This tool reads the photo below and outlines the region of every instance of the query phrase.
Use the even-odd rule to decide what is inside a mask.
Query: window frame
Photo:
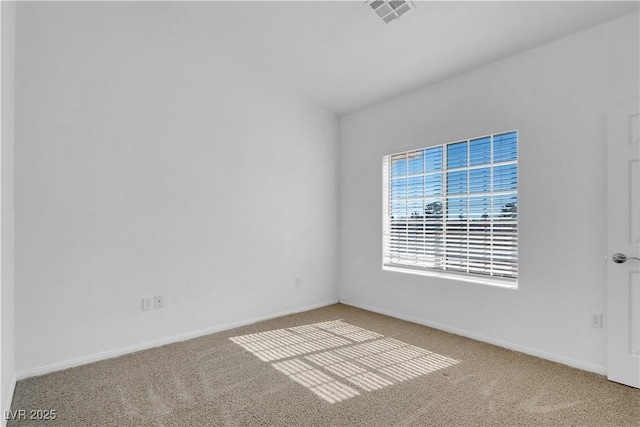
[[[469,138],[455,140],[451,142],[426,145],[417,143],[411,148],[403,147],[401,151],[391,151],[383,153],[382,160],[383,183],[382,188],[382,226],[382,270],[387,271],[414,274],[452,280],[490,285],[511,289],[518,289],[520,273],[520,133],[517,128]],[[388,244],[387,239],[391,239],[391,234],[387,230],[391,223],[392,171],[391,157],[434,148],[441,147],[442,153],[442,191],[440,195],[427,195],[425,188],[421,196],[424,200],[429,197],[442,199],[442,215],[443,239],[446,240],[447,208],[445,200],[452,195],[447,193],[447,173],[451,171],[466,170],[469,178],[469,171],[483,167],[489,167],[493,169],[496,165],[503,165],[515,164],[517,177],[515,189],[502,192],[503,193],[515,193],[517,210],[515,238],[516,242],[516,278],[496,276],[486,274],[447,270],[445,266],[441,268],[418,266],[414,266],[398,263],[387,262]],[[479,140],[485,138],[492,138],[490,162],[472,166],[468,157],[464,167],[448,167],[446,154],[448,146],[463,142],[470,146],[471,141]],[[515,160],[504,162],[494,162],[493,155],[493,137],[510,133],[516,133],[516,151]],[[494,191],[493,185],[494,181],[492,172],[490,181],[492,189],[488,192],[482,192],[481,196],[488,193],[491,197],[502,191]],[[467,182],[467,191],[463,194],[467,201],[477,194],[471,193]],[[426,169],[422,171],[423,178],[430,174]],[[444,252],[446,243],[441,244]],[[467,228],[467,241],[470,234]],[[467,157],[470,151],[469,146],[467,150]],[[492,227],[495,219],[491,218]],[[412,175],[407,172],[406,178]]]

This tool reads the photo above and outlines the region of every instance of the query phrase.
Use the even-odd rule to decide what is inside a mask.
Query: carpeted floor
[[[368,426],[555,425],[640,426],[640,391],[607,381],[604,377],[447,333],[343,305],[338,304],[320,309],[270,320],[248,326],[21,381],[17,385],[11,410],[26,409],[26,420],[10,420],[8,425],[105,426],[251,426],[255,425],[340,426],[363,425]],[[55,410],[56,419],[47,421],[29,420],[31,410]]]

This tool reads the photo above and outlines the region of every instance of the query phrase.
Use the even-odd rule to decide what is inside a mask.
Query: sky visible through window
[[[387,224],[385,251],[385,264],[396,264],[512,278],[517,278],[518,146],[517,130],[473,139],[401,153],[390,156],[389,169]]]

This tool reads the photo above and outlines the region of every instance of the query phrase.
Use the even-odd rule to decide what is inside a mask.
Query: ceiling
[[[199,2],[174,4],[182,21],[205,37],[212,52],[227,54],[254,70],[271,78],[282,81],[341,115],[466,72],[481,66],[579,31],[639,10],[639,1],[619,2],[601,1],[493,2],[415,1],[416,10],[408,13],[399,20],[386,24],[362,1],[316,2],[309,1],[287,2],[258,2]]]

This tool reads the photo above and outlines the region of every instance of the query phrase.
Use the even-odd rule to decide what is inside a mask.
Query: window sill
[[[507,280],[490,277],[481,277],[459,273],[449,273],[442,271],[436,271],[413,268],[407,266],[383,265],[382,270],[387,271],[420,275],[445,279],[485,285],[494,286],[507,289],[518,290],[518,281]]]

